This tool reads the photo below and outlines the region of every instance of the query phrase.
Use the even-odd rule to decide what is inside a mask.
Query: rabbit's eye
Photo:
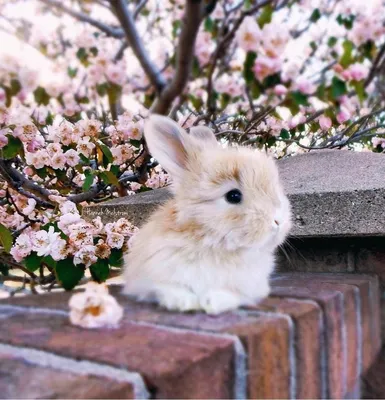
[[[238,189],[234,189],[226,193],[225,197],[228,202],[232,204],[239,204],[242,200],[242,193]]]

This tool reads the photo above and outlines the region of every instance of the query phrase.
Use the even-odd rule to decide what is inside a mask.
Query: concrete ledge
[[[282,180],[293,207],[294,223],[291,235],[297,237],[364,236],[385,236],[385,156],[377,153],[334,150],[324,150],[288,158],[278,162]],[[124,216],[128,218],[139,227],[156,208],[170,197],[169,191],[164,188],[129,197],[121,198],[98,205],[85,208],[83,215],[87,218],[93,218],[99,214],[104,222],[113,221]]]

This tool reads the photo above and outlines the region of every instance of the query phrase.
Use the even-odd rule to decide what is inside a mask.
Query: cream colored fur
[[[273,160],[264,153],[248,148],[237,147],[223,148],[216,143],[214,134],[207,128],[195,128],[188,134],[169,118],[153,115],[145,125],[145,136],[151,152],[172,176],[174,198],[159,209],[141,229],[135,238],[131,249],[125,259],[125,293],[144,301],[155,301],[167,308],[181,311],[200,310],[215,314],[246,305],[255,304],[269,294],[269,277],[274,268],[274,252],[277,246],[283,242],[291,226],[291,214],[288,200],[279,181],[277,168]],[[226,192],[238,188],[244,196],[241,204],[229,204],[225,198]]]

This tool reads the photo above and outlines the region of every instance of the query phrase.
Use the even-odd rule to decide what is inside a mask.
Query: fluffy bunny
[[[240,147],[223,148],[219,146],[212,131],[205,127],[191,128],[189,134],[167,117],[152,115],[146,123],[144,131],[150,151],[173,178],[172,190],[174,197],[158,210],[142,228],[133,241],[132,247],[125,259],[125,293],[143,301],[155,301],[166,308],[180,311],[203,310],[213,315],[245,305],[255,304],[269,294],[269,277],[274,267],[274,251],[284,240],[291,226],[291,215],[289,203],[280,183],[275,162],[264,153],[250,148]]]

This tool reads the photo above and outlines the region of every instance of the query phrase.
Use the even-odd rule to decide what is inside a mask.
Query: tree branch
[[[161,92],[158,98],[151,108],[152,112],[160,114],[166,114],[175,98],[182,93],[185,86],[188,81],[192,65],[196,37],[199,29],[200,24],[205,14],[204,3],[200,0],[187,0],[186,4],[183,27],[180,35],[176,57],[176,71],[174,77],[167,87]]]
[[[64,12],[65,13],[82,22],[85,22],[95,27],[105,33],[109,36],[120,39],[125,37],[125,32],[121,29],[112,27],[93,18],[84,13],[73,10],[66,6],[62,2],[55,0],[38,0],[41,2],[47,5],[47,6],[55,8]]]
[[[35,199],[39,205],[48,208],[54,208],[54,205],[49,201],[49,197],[53,194],[49,190],[43,187],[38,185],[34,182],[30,180],[24,175],[20,172],[11,166],[9,162],[0,159],[0,173],[3,177],[10,185],[10,186],[21,194],[26,196],[26,197]]]
[[[125,0],[110,0],[110,4],[114,9],[124,31],[127,41],[131,47],[135,55],[138,59],[140,63],[151,83],[156,89],[160,93],[165,86],[166,82],[158,67],[151,61],[137,30],[133,16],[128,8]]]

